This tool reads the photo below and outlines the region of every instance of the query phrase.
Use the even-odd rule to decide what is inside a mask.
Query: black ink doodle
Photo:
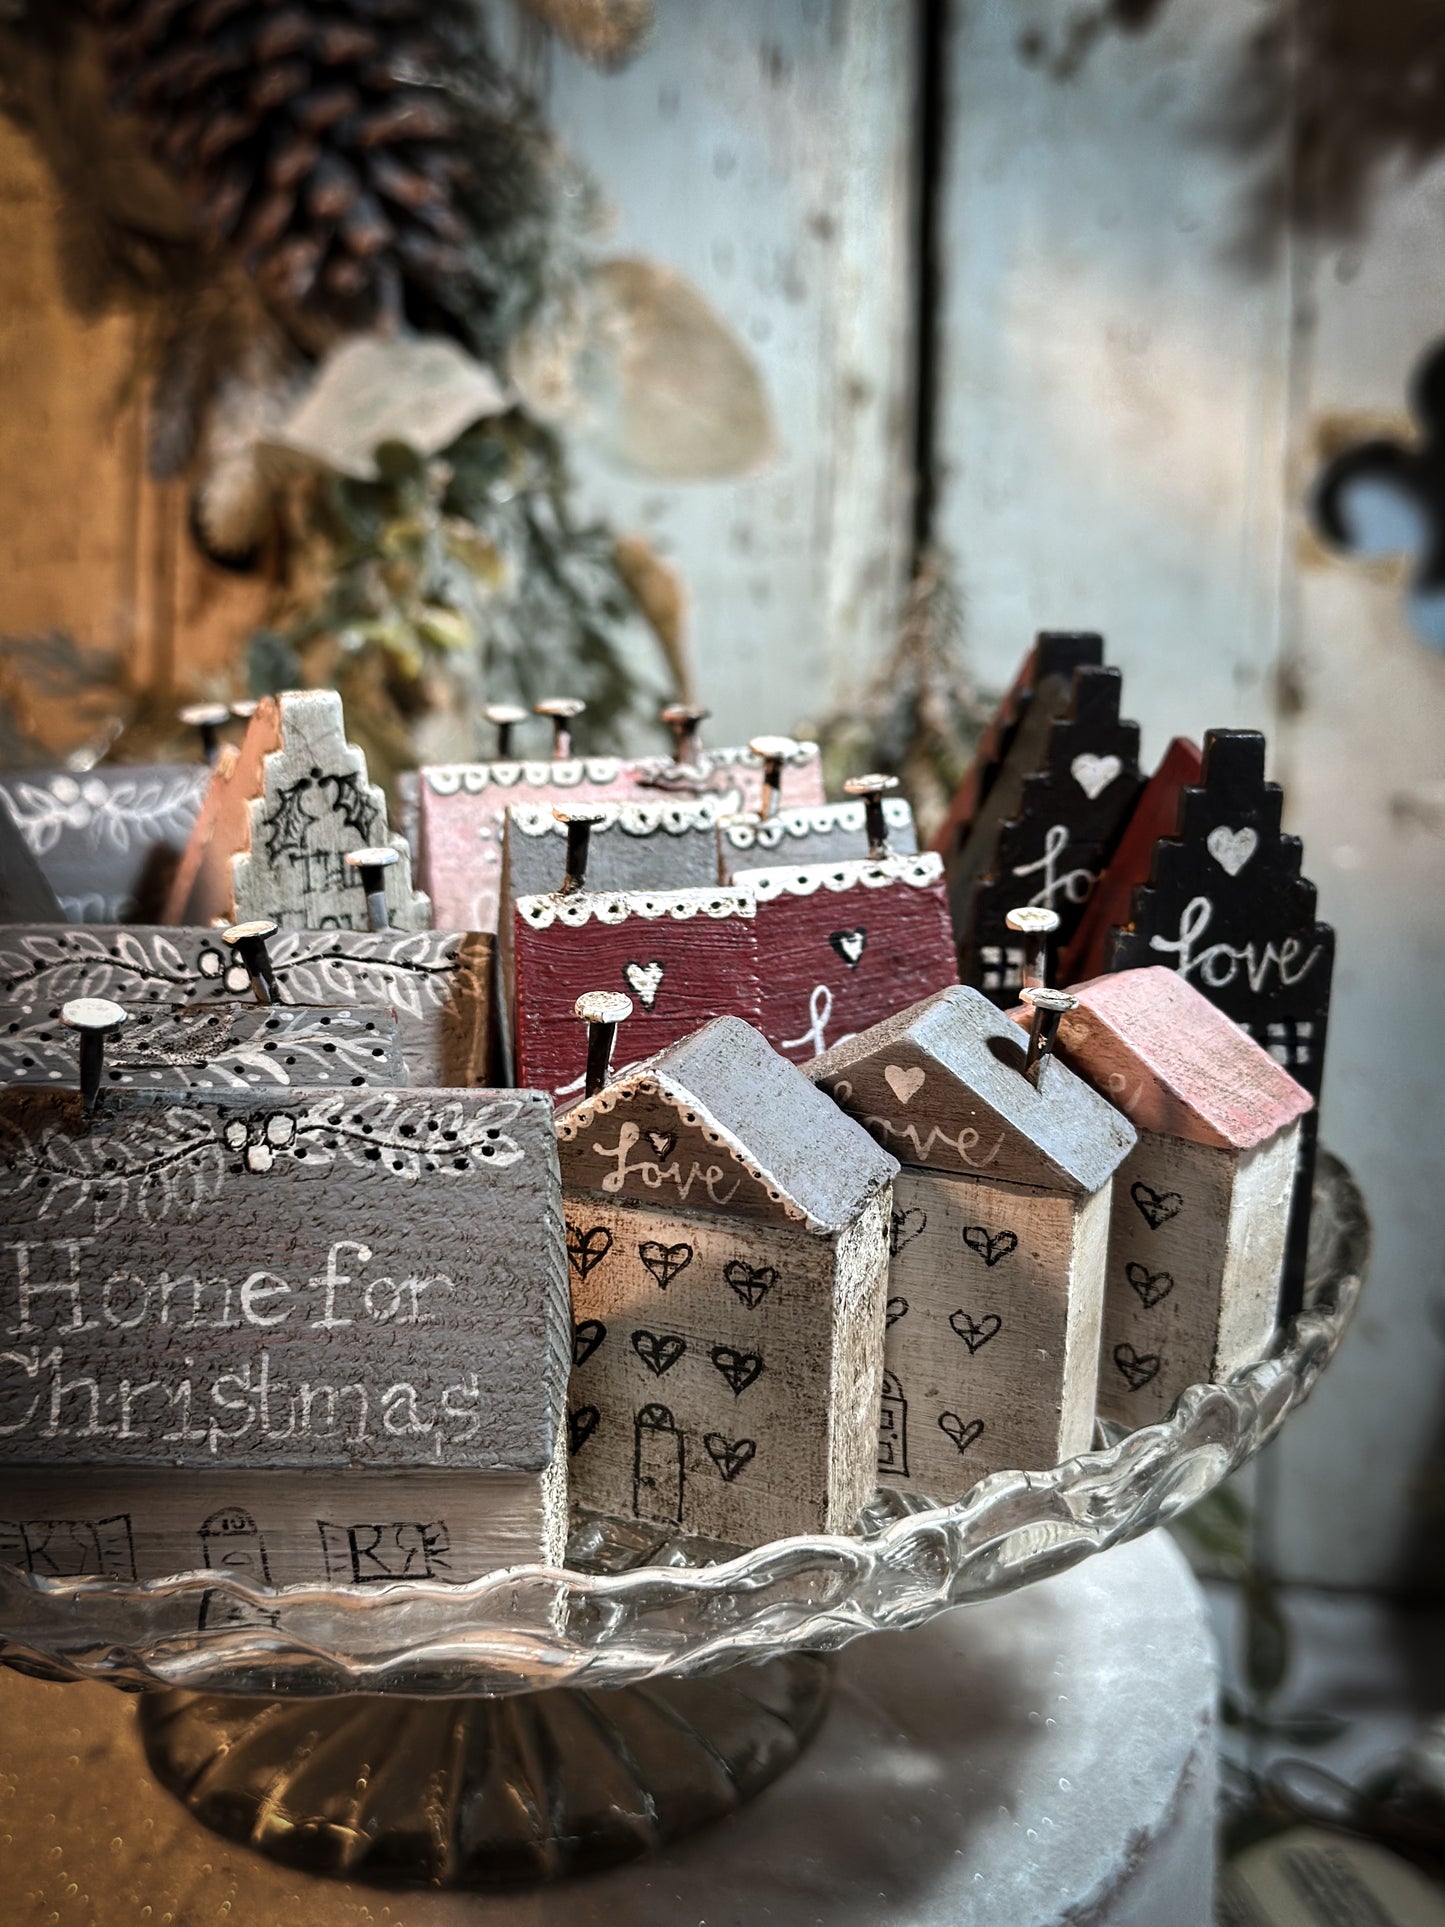
[[[925,1230],[927,1222],[926,1214],[920,1208],[911,1208],[904,1210],[894,1210],[891,1215],[889,1238],[890,1255],[897,1257],[902,1249]]]
[[[648,1404],[637,1412],[634,1429],[634,1516],[682,1523],[685,1477],[685,1440],[668,1408],[660,1404]]]
[[[714,1366],[729,1384],[736,1397],[756,1380],[764,1368],[761,1356],[754,1353],[741,1352],[730,1346],[717,1345],[711,1348],[710,1357]]]
[[[568,1412],[569,1449],[572,1456],[580,1451],[596,1430],[600,1420],[600,1413],[595,1406],[585,1405]]]
[[[330,788],[332,792],[329,805],[332,812],[341,816],[345,826],[361,838],[364,847],[377,843],[381,828],[375,808],[360,777],[354,773],[322,773],[314,769],[313,774],[322,789]]]
[[[748,1309],[753,1311],[776,1282],[777,1276],[776,1269],[771,1266],[753,1266],[742,1260],[735,1259],[724,1263],[723,1274],[725,1281]]]
[[[963,1228],[962,1237],[965,1246],[981,1257],[990,1269],[1017,1249],[1018,1238],[1012,1231],[1004,1230],[995,1233],[980,1225],[971,1225]]]
[[[1138,1390],[1151,1381],[1160,1371],[1162,1360],[1158,1354],[1138,1354],[1130,1343],[1118,1343],[1113,1350],[1113,1356],[1116,1366],[1132,1390]]]
[[[981,1320],[976,1320],[960,1308],[950,1315],[949,1323],[956,1334],[963,1340],[970,1354],[974,1354],[992,1339],[1002,1329],[1002,1318],[997,1314],[987,1314]]]
[[[960,1453],[964,1452],[984,1433],[985,1427],[983,1420],[974,1419],[966,1423],[953,1411],[944,1411],[938,1418],[938,1426],[950,1439]]]
[[[294,784],[279,790],[273,810],[265,820],[267,858],[273,863],[282,855],[294,862],[303,860],[309,836],[309,827],[320,819],[304,806],[305,795],[312,787],[311,779],[303,776]]]
[[[860,927],[831,933],[828,940],[831,947],[850,970],[856,970],[866,947],[867,935],[865,928]]]
[[[877,1468],[879,1472],[906,1478],[909,1474],[907,1454],[907,1400],[899,1380],[886,1370],[883,1375],[880,1414]]]
[[[1182,1195],[1174,1192],[1158,1192],[1140,1179],[1132,1184],[1130,1194],[1133,1201],[1152,1230],[1156,1230],[1179,1213],[1184,1203]]]
[[[752,1460],[756,1452],[756,1443],[753,1439],[728,1440],[718,1433],[708,1433],[704,1438],[705,1447],[725,1482],[731,1483]]]
[[[567,1246],[569,1261],[580,1281],[585,1280],[593,1268],[602,1261],[610,1250],[613,1242],[613,1235],[610,1229],[601,1225],[585,1230],[568,1220],[567,1227]]]
[[[601,1320],[588,1319],[573,1324],[573,1357],[574,1367],[580,1367],[594,1353],[605,1337],[607,1328]]]
[[[886,1307],[886,1326],[890,1326],[906,1315],[909,1309],[909,1304],[907,1300],[899,1295],[888,1299]]]
[[[660,1377],[673,1367],[687,1350],[685,1339],[675,1334],[658,1335],[644,1328],[630,1334],[632,1347],[649,1371]]]
[[[694,1255],[692,1245],[682,1242],[668,1246],[654,1240],[639,1242],[638,1249],[641,1260],[660,1288],[665,1290],[675,1277],[691,1263]]]
[[[1143,1263],[1131,1262],[1126,1265],[1126,1279],[1136,1293],[1145,1309],[1151,1309],[1165,1299],[1173,1290],[1175,1281],[1172,1275],[1166,1271],[1151,1272]]]

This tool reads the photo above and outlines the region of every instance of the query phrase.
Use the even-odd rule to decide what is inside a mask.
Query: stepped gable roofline
[[[1080,1004],[1062,1020],[1058,1043],[1066,1059],[1108,1090],[1111,1099],[1139,1128],[1209,1146],[1245,1151],[1265,1141],[1312,1109],[1313,1099],[1273,1057],[1176,971],[1159,965],[1116,972],[1070,988]],[[1108,1080],[1120,1080],[1117,1093]]]
[[[1060,1061],[1052,1062],[1039,1088],[1022,1075],[1022,1053],[995,1054],[994,1041],[1017,1047],[1019,1029],[977,989],[958,984],[945,989],[820,1055],[807,1067],[810,1078],[827,1086],[851,1076],[861,1064],[909,1047],[939,1067],[959,1088],[970,1107],[982,1106],[1004,1128],[1037,1153],[1041,1167],[1040,1180],[1076,1194],[1091,1194],[1107,1182],[1136,1142],[1135,1129],[1121,1113]]]
[[[817,1234],[832,1235],[844,1230],[896,1174],[900,1165],[789,1060],[777,1053],[756,1029],[738,1017],[716,1018],[678,1043],[619,1072],[604,1090],[559,1112],[556,1129],[563,1141],[574,1138],[597,1118],[646,1095],[663,1101],[730,1153],[785,1211]]]

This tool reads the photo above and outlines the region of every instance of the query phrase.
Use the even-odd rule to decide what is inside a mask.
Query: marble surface
[[[1201,1595],[1172,1542],[1158,1533],[1013,1596],[949,1614],[914,1632],[859,1639],[840,1656],[834,1701],[817,1740],[794,1769],[737,1816],[641,1864],[550,1890],[500,1896],[379,1892],[284,1871],[203,1831],[150,1780],[139,1751],[131,1701],[103,1686],[55,1686],[0,1673],[0,1918],[7,1927],[299,1927],[553,1927],[815,1927],[1208,1927],[1212,1914],[1215,1662]]]

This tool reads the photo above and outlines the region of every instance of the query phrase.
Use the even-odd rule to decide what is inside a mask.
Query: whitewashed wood
[[[565,1553],[565,1468],[560,1459],[546,1473],[414,1471],[357,1475],[333,1471],[189,1472],[179,1485],[174,1472],[89,1470],[81,1483],[75,1473],[7,1468],[0,1508],[0,1561],[40,1577],[102,1576],[126,1580],[159,1578],[204,1567],[257,1585],[315,1584],[365,1588],[402,1578],[462,1581],[514,1563],[561,1563]],[[238,1604],[219,1592],[205,1594],[196,1613],[200,1630],[264,1623],[264,1608]]]
[[[425,929],[430,923],[430,900],[412,887],[410,854],[404,837],[388,833],[385,792],[369,781],[364,752],[345,738],[341,699],[333,690],[289,691],[278,697],[280,748],[265,755],[261,790],[247,802],[247,837],[231,858],[233,905],[236,920],[270,917],[286,928],[367,928],[365,895],[356,876],[341,860],[347,851],[391,844],[399,858],[384,874],[385,897],[392,927],[405,931]]]
[[[551,1104],[532,1093],[340,1092],[189,1100],[158,1092],[108,1091],[88,1122],[71,1093],[0,1093],[0,1336],[0,1464],[72,1473],[69,1495],[56,1485],[54,1517],[92,1518],[91,1467],[150,1478],[134,1502],[154,1518],[155,1485],[168,1472],[171,1529],[196,1530],[187,1484],[171,1468],[263,1479],[276,1470],[345,1474],[329,1491],[352,1521],[376,1518],[367,1501],[371,1472],[467,1473],[480,1489],[494,1470],[529,1483],[548,1525],[535,1539],[536,1557],[557,1542],[563,1500],[556,1468],[566,1393],[566,1270]],[[506,1515],[516,1518],[517,1483],[503,1494]]]
[[[886,1261],[887,1193],[874,1200],[841,1239],[697,1211],[613,1203],[594,1194],[568,1192],[567,1203],[574,1328],[574,1367],[570,1396],[571,1486],[577,1500],[604,1512],[647,1519],[739,1546],[791,1533],[849,1530],[873,1487]]]
[[[706,486],[671,487],[609,467],[584,447],[576,455],[586,503],[659,542],[688,585],[690,637],[701,697],[714,709],[707,740],[741,742],[763,727],[793,728],[861,687],[895,621],[909,564],[910,406],[915,331],[911,310],[917,37],[913,8],[846,0],[742,0],[724,10],[659,7],[641,55],[618,75],[598,73],[557,49],[550,56],[546,92],[552,116],[615,210],[614,250],[649,257],[691,278],[756,355],[777,422],[777,454],[761,474]]]
[[[1109,1210],[1107,1187],[1080,1203],[1062,1193],[908,1168],[895,1179],[879,1480],[943,1502],[961,1497],[982,1477],[1005,1469],[1044,1470],[1092,1445]]]

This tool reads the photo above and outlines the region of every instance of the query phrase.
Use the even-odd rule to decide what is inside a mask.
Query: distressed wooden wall
[[[1445,223],[1445,170],[1382,164],[1371,179],[1362,231],[1347,243],[1284,226],[1271,247],[1243,246],[1266,161],[1229,135],[1245,44],[1263,16],[1253,0],[1156,0],[1111,26],[1107,0],[938,0],[927,60],[942,63],[943,146],[932,175],[940,301],[929,397],[934,527],[964,589],[971,663],[983,684],[1002,684],[1038,625],[1103,627],[1153,755],[1172,732],[1234,722],[1264,727],[1341,954],[1323,1134],[1359,1171],[1376,1217],[1378,1255],[1371,1290],[1347,1350],[1274,1456],[1265,1483],[1275,1553],[1288,1576],[1334,1584],[1442,1578],[1429,1508],[1445,1493],[1445,1288],[1439,1158],[1445,1030],[1431,986],[1445,950],[1445,771],[1438,746],[1445,663],[1410,634],[1397,572],[1328,558],[1307,532],[1301,504],[1324,443],[1352,421],[1399,417],[1410,366],[1441,327],[1437,266]],[[618,210],[612,244],[690,275],[751,346],[772,394],[782,450],[766,473],[740,482],[660,487],[583,463],[588,500],[657,541],[690,583],[699,676],[722,736],[806,720],[858,687],[891,628],[911,555],[918,272],[913,192],[920,162],[918,7],[909,0],[739,0],[724,9],[660,0],[654,38],[630,70],[612,78],[550,51],[539,69],[555,119]],[[5,374],[0,630],[70,625],[84,638],[207,670],[238,625],[228,591],[186,557],[173,504],[139,482],[139,423],[118,392],[127,349],[120,323],[84,331],[62,309],[43,225],[44,185],[17,138],[0,128],[0,370]],[[1049,62],[1092,18],[1096,31],[1066,79]]]

